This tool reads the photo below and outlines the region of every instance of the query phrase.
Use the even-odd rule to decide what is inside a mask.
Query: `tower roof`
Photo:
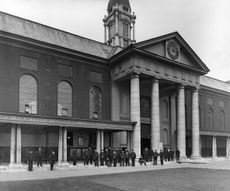
[[[131,8],[129,0],[110,0],[108,4],[108,8],[106,9],[111,10],[114,5],[116,5],[116,4],[125,6],[131,10]]]

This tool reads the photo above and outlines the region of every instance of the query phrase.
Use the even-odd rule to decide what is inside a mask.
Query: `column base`
[[[59,167],[69,167],[69,163],[67,162],[58,162],[57,165]]]
[[[9,164],[9,168],[14,169],[16,169],[23,168],[23,164],[11,163]]]
[[[201,156],[197,156],[193,155],[189,158],[192,160],[200,160],[201,158]]]

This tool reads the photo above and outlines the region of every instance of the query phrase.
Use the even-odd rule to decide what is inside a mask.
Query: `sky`
[[[184,39],[208,67],[210,69],[209,76],[225,81],[230,80],[230,1],[228,0],[130,0],[132,11],[137,15],[136,24],[136,38],[137,42],[163,35],[177,31]],[[76,34],[84,37],[103,42],[104,36],[103,18],[106,13],[107,5],[109,0],[0,0],[0,11],[1,11],[34,21],[56,28]]]

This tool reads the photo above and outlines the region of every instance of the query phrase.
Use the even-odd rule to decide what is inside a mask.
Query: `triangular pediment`
[[[170,62],[171,61],[176,65],[177,63],[181,66],[192,68],[198,70],[202,73],[206,74],[209,70],[208,68],[197,55],[186,42],[180,35],[178,32],[174,32],[166,35],[155,38],[140,42],[135,44],[134,47],[140,50],[150,54],[157,55],[169,61]]]

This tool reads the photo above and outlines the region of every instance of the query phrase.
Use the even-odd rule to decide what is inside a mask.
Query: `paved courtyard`
[[[210,161],[205,164],[197,164],[185,163],[179,164],[170,162],[163,166],[153,166],[149,164],[147,167],[126,167],[110,168],[80,167],[68,169],[61,169],[53,171],[53,172],[37,169],[33,172],[0,172],[0,191],[11,191],[20,190],[25,191],[29,190],[38,191],[38,190],[45,191],[60,191],[79,190],[83,191],[94,190],[99,191],[103,190],[108,191],[125,190],[150,191],[181,191],[192,190],[196,191],[200,190],[217,191],[229,191],[230,185],[230,159],[224,160]]]

